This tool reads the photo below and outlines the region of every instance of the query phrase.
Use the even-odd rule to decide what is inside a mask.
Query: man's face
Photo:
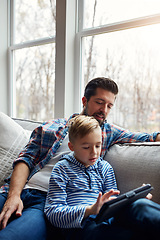
[[[115,97],[116,97],[112,92],[105,90],[101,88],[97,88],[96,93],[96,95],[91,97],[88,103],[86,97],[83,97],[82,100],[84,108],[82,114],[88,115],[89,116],[93,116],[100,124],[101,125],[107,117],[110,111],[113,106],[115,101]]]

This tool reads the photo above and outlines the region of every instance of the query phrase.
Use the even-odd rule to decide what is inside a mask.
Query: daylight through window
[[[112,2],[108,1],[94,0],[91,6],[91,1],[87,0],[84,0],[83,25],[80,31],[82,38],[82,81],[84,82],[83,86],[90,80],[95,77],[102,76],[110,77],[118,83],[119,89],[119,93],[114,107],[109,117],[108,121],[134,131],[145,131],[149,132],[158,131],[160,128],[160,86],[159,82],[160,76],[160,70],[159,66],[160,58],[160,24],[144,24],[144,21],[142,26],[133,25],[142,22],[142,16],[156,13],[157,14],[160,8],[160,1],[124,1],[126,0]],[[137,8],[142,2],[144,7],[136,11]],[[134,17],[141,17],[140,21],[137,20],[133,21]],[[129,17],[133,19],[129,22]],[[113,21],[120,21],[116,23]]]

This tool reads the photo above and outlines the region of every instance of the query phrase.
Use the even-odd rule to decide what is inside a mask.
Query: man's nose
[[[107,113],[108,111],[108,105],[107,104],[103,104],[101,107],[101,111],[104,113]]]

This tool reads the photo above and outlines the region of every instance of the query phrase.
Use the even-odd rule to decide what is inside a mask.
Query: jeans
[[[112,218],[103,222],[98,224],[95,222],[95,218],[91,216],[84,220],[82,227],[82,229],[63,229],[63,234],[66,240],[97,240],[101,239],[112,240],[159,240],[160,232],[160,205],[146,199],[139,199],[130,205]]]
[[[23,202],[24,206],[23,212],[21,217],[17,218],[14,217],[14,213],[6,228],[0,231],[0,239],[3,240],[27,240],[25,239],[34,240],[46,240],[47,238],[47,226],[45,216],[43,212],[46,197],[46,193],[41,192],[36,190],[27,189],[22,191],[21,198]],[[7,193],[1,193],[0,196],[0,213],[2,209],[7,197]]]
[[[25,239],[34,240],[58,239],[77,240],[97,240],[101,239],[118,240],[144,240],[159,240],[160,230],[160,205],[146,199],[140,199],[136,201],[132,204],[126,208],[116,216],[99,224],[96,225],[95,218],[91,216],[84,220],[81,229],[57,229],[52,226],[47,221],[44,215],[43,211],[45,202],[46,195],[47,194],[36,190],[31,190],[27,189],[22,191],[21,198],[24,205],[24,209],[21,217],[15,219],[14,216],[8,224],[6,228],[0,231],[0,240],[27,240]],[[0,195],[0,211],[1,211],[5,202],[7,197],[6,193]]]

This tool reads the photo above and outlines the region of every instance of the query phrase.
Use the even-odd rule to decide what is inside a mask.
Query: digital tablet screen
[[[140,198],[146,197],[147,195],[153,188],[150,184],[145,184],[147,185],[142,186],[127,192],[118,196],[118,197],[107,202],[103,205],[99,213],[96,218],[96,222],[99,223],[114,216],[116,214],[124,207],[129,204]]]

